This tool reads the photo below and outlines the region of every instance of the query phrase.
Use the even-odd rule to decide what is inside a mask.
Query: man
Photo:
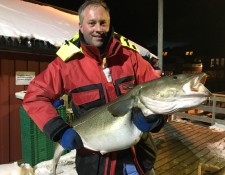
[[[61,141],[62,146],[67,150],[77,149],[76,164],[76,169],[79,175],[126,174],[144,174],[152,169],[155,159],[155,150],[150,134],[145,134],[140,142],[134,148],[104,155],[83,148],[82,140],[76,131],[75,131],[66,123],[62,119],[57,113],[52,103],[64,94],[68,94],[75,117],[79,118],[89,109],[98,107],[115,99],[119,96],[129,91],[129,87],[141,83],[158,78],[150,64],[143,59],[134,46],[127,43],[125,38],[114,33],[113,29],[110,25],[110,16],[108,7],[104,2],[96,0],[88,0],[79,8],[79,34],[69,41],[66,41],[57,53],[58,57],[49,64],[47,69],[37,76],[30,84],[22,104],[29,115],[44,133],[54,141]],[[157,131],[163,126],[165,120],[162,115],[156,115],[150,116],[150,120],[144,116],[139,109],[133,109],[133,122],[142,132]]]

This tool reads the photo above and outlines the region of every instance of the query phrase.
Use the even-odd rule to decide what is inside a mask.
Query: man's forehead
[[[98,7],[94,6],[95,7],[91,6],[90,5],[90,9],[89,7],[85,8],[85,11],[83,13],[83,20],[88,21],[97,21],[95,20],[99,21],[110,22],[110,17],[108,13],[103,7],[99,6]],[[104,11],[100,11],[96,12],[96,8],[103,8]]]
[[[91,5],[87,6],[84,10],[83,13],[89,13],[91,11],[95,11],[96,9],[100,9],[106,12],[108,15],[109,17],[109,12],[103,7],[100,5]]]

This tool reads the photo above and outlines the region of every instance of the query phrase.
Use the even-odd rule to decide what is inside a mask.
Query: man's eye
[[[107,24],[106,22],[101,22],[100,25],[105,27]]]
[[[94,22],[90,22],[89,24],[90,26],[94,26],[96,24]]]

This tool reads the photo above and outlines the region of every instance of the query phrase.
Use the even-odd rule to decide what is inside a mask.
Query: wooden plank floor
[[[173,121],[166,124],[162,130],[158,133],[153,134],[153,138],[156,144],[158,150],[157,153],[157,159],[155,165],[156,175],[197,175],[199,171],[197,171],[199,163],[207,163],[221,167],[219,168],[225,167],[225,157],[219,156],[209,148],[209,145],[215,145],[216,142],[220,142],[224,139],[225,143],[225,132],[216,132],[211,129],[207,126],[203,126],[201,125],[181,122],[177,122]],[[224,155],[225,153],[225,145],[222,149]],[[220,148],[218,146],[215,150]]]

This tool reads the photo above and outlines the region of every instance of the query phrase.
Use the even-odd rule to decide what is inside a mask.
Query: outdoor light
[[[193,51],[187,51],[186,50],[185,55],[193,55]]]

